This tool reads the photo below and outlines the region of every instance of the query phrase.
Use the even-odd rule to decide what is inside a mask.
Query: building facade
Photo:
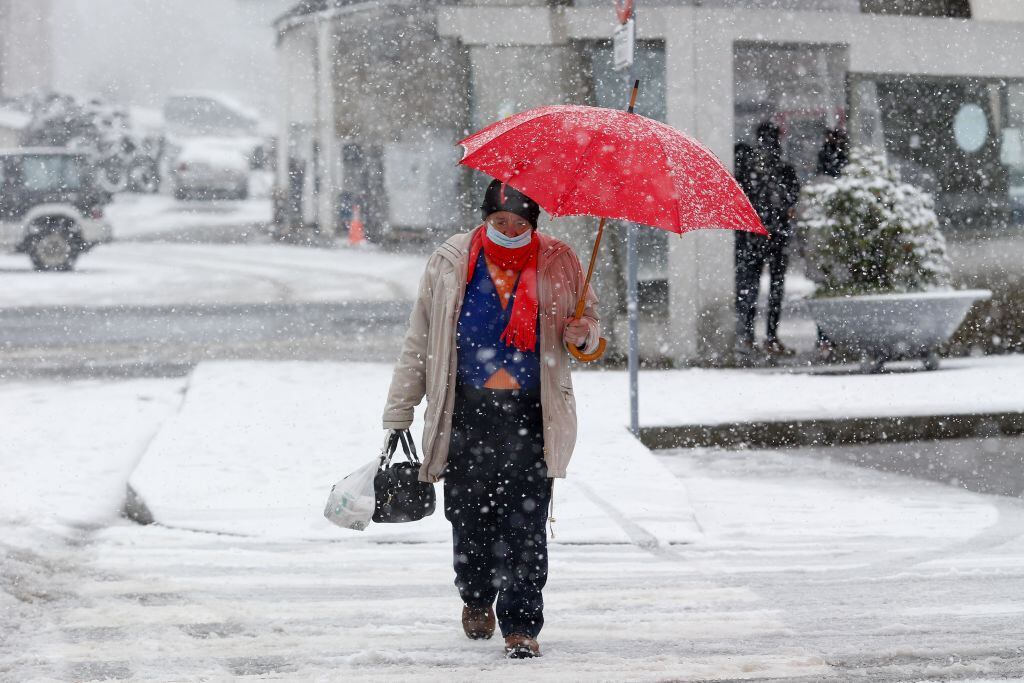
[[[15,0],[0,0],[0,97],[14,97],[47,90],[52,87],[53,73],[53,58],[51,40],[52,0],[34,0],[30,2]]]
[[[949,236],[984,230],[1020,230],[1024,211],[1024,3],[1008,0],[717,0],[648,2],[637,6],[637,49],[634,73],[643,83],[637,110],[697,137],[727,163],[758,122],[771,119],[783,127],[787,154],[804,177],[811,177],[825,127],[845,127],[854,141],[884,147],[908,179],[933,191]],[[484,180],[454,165],[460,155],[452,145],[466,133],[528,106],[564,102],[623,107],[627,94],[626,78],[612,69],[609,38],[616,21],[611,0],[430,2],[323,2],[305,2],[277,22],[281,60],[293,70],[287,80],[289,106],[282,122],[281,167],[280,191],[291,191],[302,221],[333,232],[355,202],[380,231],[435,230],[446,233],[474,226],[473,202]],[[641,257],[642,341],[644,356],[682,363],[716,363],[732,345],[734,280],[732,234],[709,230],[678,237],[642,229]],[[597,283],[610,318],[621,311],[621,255],[614,232]],[[547,227],[587,254],[595,227],[586,219],[559,219]],[[611,328],[613,346],[623,338],[621,314]]]

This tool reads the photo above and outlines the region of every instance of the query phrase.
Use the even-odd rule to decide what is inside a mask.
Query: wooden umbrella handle
[[[606,219],[601,217],[587,273],[573,317],[578,320],[582,317],[585,310],[587,294],[595,267],[596,257],[598,253],[603,234]],[[566,343],[566,349],[573,357],[582,362],[592,362],[600,358],[605,352],[607,345],[606,339],[602,337],[599,341],[597,349],[591,354],[585,353],[574,344]]]
[[[575,319],[580,319],[585,311],[586,297],[594,270],[597,256],[602,237],[606,219],[603,216],[600,220],[599,227],[585,281],[575,312]],[[580,362],[591,362],[600,358],[605,352],[607,345],[607,340],[602,337],[599,341],[597,349],[592,353],[586,354],[573,344],[566,343],[567,351]],[[630,114],[634,113],[634,109],[638,94],[639,84],[638,78],[634,82],[627,110]]]
[[[593,353],[587,354],[574,345],[567,343],[566,347],[568,351],[573,357],[582,362],[592,362],[598,360],[605,352],[607,345],[607,340],[602,337],[599,341],[597,349]]]

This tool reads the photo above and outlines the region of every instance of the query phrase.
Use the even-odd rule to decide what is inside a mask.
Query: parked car
[[[0,152],[0,248],[27,253],[37,270],[54,271],[71,270],[80,254],[96,245],[112,240],[112,228],[103,218],[103,206],[110,201],[110,194],[97,187],[94,169],[85,155],[61,149],[43,148],[23,148]]]
[[[258,113],[230,97],[219,93],[195,92],[184,92],[170,95],[164,102],[163,116],[170,134],[183,137],[228,136],[256,136],[261,134],[267,126]]]
[[[235,141],[216,138],[191,138],[181,142],[180,147],[171,168],[170,177],[176,199],[208,199],[221,198],[244,199],[248,197],[248,186],[251,161]]]

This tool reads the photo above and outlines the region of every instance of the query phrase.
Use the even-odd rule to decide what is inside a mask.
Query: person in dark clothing
[[[547,581],[547,541],[545,526],[552,488],[544,461],[541,402],[538,388],[501,392],[461,385],[456,392],[452,438],[444,484],[445,514],[453,529],[455,584],[468,611],[489,614],[497,598],[496,612],[503,634],[519,634],[535,641],[544,623],[542,591]],[[487,637],[486,628],[467,635]]]
[[[761,271],[768,264],[770,278],[766,330],[765,351],[771,355],[781,355],[789,352],[779,341],[777,334],[781,313],[785,274],[788,263],[787,246],[792,233],[791,221],[799,194],[800,184],[795,170],[792,165],[782,160],[781,130],[774,124],[766,120],[756,128],[757,144],[747,158],[737,159],[737,179],[769,233],[770,237],[746,233],[736,234],[736,354],[741,361],[749,358],[754,349],[754,321],[756,317]],[[739,148],[737,157],[746,152]]]
[[[427,396],[421,481],[444,481],[444,512],[452,527],[455,583],[462,601],[462,630],[471,639],[489,639],[499,626],[509,658],[529,658],[541,654],[537,637],[544,624],[543,595],[548,569],[546,522],[554,478],[564,477],[576,440],[576,412],[566,343],[592,354],[601,342],[596,295],[587,287],[583,316],[576,317],[575,306],[586,285],[579,261],[568,245],[536,230],[540,209],[536,202],[509,185],[494,180],[486,190],[481,210],[485,222],[470,233],[451,236],[429,259],[392,381],[383,421],[384,429],[405,430],[412,423],[413,407]]]
[[[847,132],[840,128],[826,128],[824,141],[821,149],[818,154],[818,166],[817,170],[820,175],[836,178],[840,177],[849,159],[849,140]]]

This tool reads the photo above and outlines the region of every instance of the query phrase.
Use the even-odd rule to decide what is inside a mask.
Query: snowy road
[[[450,583],[449,548],[441,543],[379,545],[361,540],[326,543],[286,543],[118,524],[50,543],[39,555],[22,557],[27,574],[46,594],[18,605],[23,622],[0,652],[0,673],[17,678],[169,680],[191,681],[262,676],[261,680],[584,680],[842,680],[889,681],[1017,677],[1024,669],[1019,627],[1024,621],[1024,508],[1019,501],[986,497],[898,477],[768,452],[754,452],[726,461],[710,456],[667,455],[663,460],[689,484],[708,540],[651,553],[630,545],[561,546],[553,553],[542,661],[504,662],[496,642],[468,642],[458,629],[458,600]]]
[[[266,243],[232,244],[175,244],[156,242],[128,242],[102,246],[84,256],[73,273],[36,273],[22,255],[0,255],[0,376],[107,374],[174,375],[206,358],[287,358],[350,360],[391,360],[396,356],[411,300],[425,260],[425,255],[388,254],[372,249],[318,249]]]
[[[103,376],[173,376],[185,373],[201,360],[246,358],[265,359],[318,359],[392,361],[396,356],[407,321],[409,305],[405,302],[352,302],[332,303],[286,303],[201,306],[192,305],[106,308],[70,307],[35,309],[0,310],[0,378],[44,374]]]

